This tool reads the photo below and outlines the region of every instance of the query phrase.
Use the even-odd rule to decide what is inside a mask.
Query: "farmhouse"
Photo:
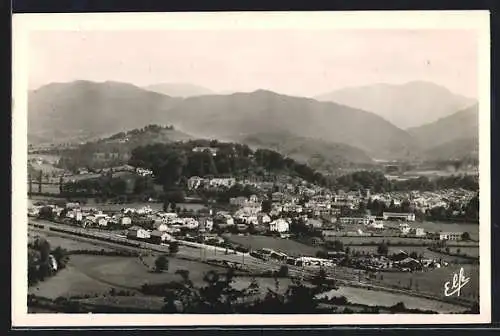
[[[148,239],[150,238],[150,234],[149,231],[137,226],[132,226],[134,227],[129,228],[127,232],[127,237],[131,239]]]
[[[283,233],[289,231],[289,223],[284,219],[280,218],[270,223],[269,228],[270,231],[273,232]]]
[[[124,226],[127,226],[132,224],[132,219],[129,217],[125,216],[120,219],[120,224]]]
[[[424,237],[426,234],[425,230],[422,228],[411,228],[410,230],[410,234],[415,237]]]
[[[150,236],[150,240],[154,243],[159,243],[157,244],[167,241],[172,241],[173,239],[173,237],[169,234],[165,232],[157,231],[159,230],[155,230],[151,232]]]

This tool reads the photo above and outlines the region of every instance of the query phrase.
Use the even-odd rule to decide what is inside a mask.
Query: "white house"
[[[132,219],[129,217],[125,216],[120,219],[120,224],[124,226],[127,226],[132,224]]]
[[[400,223],[399,229],[402,234],[407,234],[409,233],[411,228],[410,227],[408,224],[402,223],[401,225]]]
[[[96,224],[99,226],[107,226],[108,224],[108,219],[105,217],[97,217],[96,220]]]
[[[267,224],[271,222],[271,220],[270,216],[264,213],[262,213],[258,215],[258,218],[259,224]]]
[[[422,228],[412,228],[410,231],[410,233],[416,237],[422,237],[426,235],[426,233],[424,229]]]
[[[157,230],[155,230],[151,232],[150,237],[151,239],[156,241],[159,242],[171,241],[175,239],[172,236],[166,232],[162,232]]]
[[[197,176],[193,176],[189,178],[187,184],[188,184],[188,188],[191,190],[199,188],[204,182],[205,181],[204,179]]]
[[[199,227],[200,231],[208,232],[212,231],[213,227],[213,220],[210,218],[200,218],[199,221]]]
[[[183,226],[189,229],[197,229],[199,226],[199,222],[193,218],[183,218]]]
[[[150,237],[150,232],[142,228],[137,226],[132,226],[134,227],[129,228],[127,232],[127,237],[134,239],[149,239]]]
[[[310,218],[310,219],[307,220],[306,225],[314,229],[320,229],[322,226],[322,222],[319,220]]]
[[[213,178],[209,180],[209,185],[213,187],[225,187],[229,188],[235,185],[236,183],[236,179],[234,178]]]
[[[290,227],[289,223],[284,219],[280,218],[270,223],[269,228],[270,231],[273,232],[277,232],[281,233],[288,232]]]
[[[159,222],[155,224],[155,227],[157,231],[164,232],[169,231],[169,228],[167,224],[162,222]]]

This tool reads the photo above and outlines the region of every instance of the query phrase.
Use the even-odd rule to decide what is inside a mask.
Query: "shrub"
[[[282,265],[278,271],[277,274],[277,276],[282,277],[288,277],[289,274],[289,270],[288,266],[284,265]]]
[[[174,255],[175,254],[179,251],[179,243],[174,241],[175,242],[170,242],[169,245],[169,253]]]
[[[155,268],[156,272],[161,272],[165,270],[168,270],[169,264],[169,262],[165,255],[160,255],[155,261]]]

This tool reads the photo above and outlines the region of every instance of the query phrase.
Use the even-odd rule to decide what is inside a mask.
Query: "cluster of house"
[[[152,170],[139,167],[134,167],[130,165],[123,165],[119,166],[107,168],[104,168],[97,171],[101,174],[106,174],[110,172],[116,173],[123,172],[134,173],[141,176],[153,176],[153,172]],[[90,171],[86,168],[80,168],[79,167],[78,172],[79,175],[83,175],[90,174]]]
[[[221,187],[230,188],[236,184],[236,179],[232,177],[223,177],[203,178],[195,176],[189,178],[187,184],[189,190],[195,190],[201,188],[217,187]]]
[[[392,192],[376,194],[371,196],[372,201],[375,200],[383,202],[388,206],[392,203],[396,206],[400,206],[404,200],[408,200],[410,202],[410,206],[417,210],[424,212],[433,208],[439,207],[443,207],[447,208],[451,203],[458,204],[461,208],[465,207],[474,196],[476,192],[460,188],[455,189],[447,189],[435,191],[422,191],[400,192]],[[459,215],[460,210],[455,210],[454,215]]]
[[[356,268],[369,270],[372,271],[404,271],[402,272],[421,270],[428,268],[440,268],[449,264],[444,261],[440,261],[430,258],[419,258],[419,259],[411,257],[407,252],[402,250],[389,257],[381,255],[360,256],[349,261],[350,265]]]

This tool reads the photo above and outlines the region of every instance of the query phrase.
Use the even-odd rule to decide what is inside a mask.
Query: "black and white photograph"
[[[13,228],[13,313],[21,324],[38,325],[121,325],[322,324],[480,323],[490,321],[490,147],[489,20],[487,11],[346,13],[332,12],[105,14],[74,14],[15,15],[13,19]]]

